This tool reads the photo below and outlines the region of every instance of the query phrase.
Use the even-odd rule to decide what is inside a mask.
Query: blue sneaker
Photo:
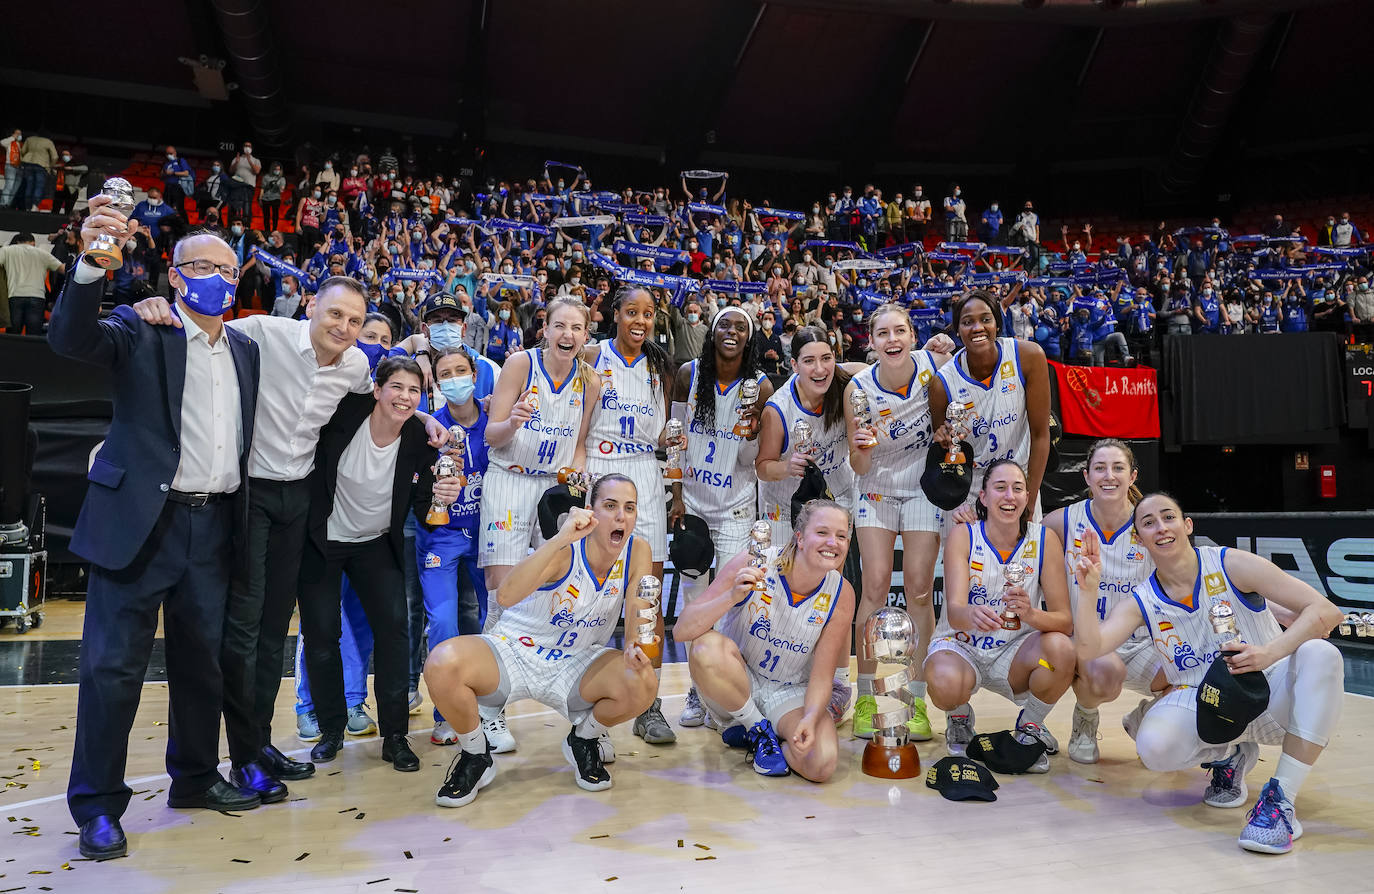
[[[347,708],[347,718],[346,733],[351,736],[365,736],[375,734],[378,730],[375,722],[368,714],[366,710],[366,702]]]
[[[748,732],[742,724],[737,723],[725,728],[721,734],[722,741],[730,748],[746,749],[750,747],[749,743]]]
[[[1272,854],[1283,854],[1291,851],[1293,841],[1302,835],[1302,827],[1295,817],[1293,804],[1285,796],[1278,782],[1272,778],[1264,787],[1254,808],[1250,811],[1247,823],[1238,840],[1240,846],[1248,851]]]
[[[755,772],[760,775],[776,777],[789,775],[790,771],[775,732],[769,721],[765,719],[755,724],[748,734],[748,739]]]
[[[321,737],[321,732],[317,721],[315,712],[312,711],[297,715],[297,731],[298,739],[303,742],[318,742]]]

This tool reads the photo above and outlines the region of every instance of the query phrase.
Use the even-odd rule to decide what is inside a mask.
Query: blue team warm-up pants
[[[342,613],[341,636],[339,644],[343,673],[346,705],[350,708],[360,705],[367,698],[367,670],[373,647],[373,634],[356,592],[345,575],[341,590]],[[298,635],[295,665],[296,714],[300,715],[315,711],[305,661],[305,647],[303,635]]]
[[[428,531],[417,524],[415,543],[417,564],[425,611],[428,617],[427,637],[430,650],[451,637],[481,633],[485,619],[487,596],[483,572],[477,566],[477,545],[466,530],[446,527]],[[437,724],[444,719],[436,708],[433,715]]]

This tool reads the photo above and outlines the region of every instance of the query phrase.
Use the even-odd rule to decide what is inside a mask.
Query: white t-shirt
[[[400,441],[399,436],[385,447],[377,447],[371,438],[369,421],[364,420],[339,459],[333,511],[327,522],[327,540],[344,542],[361,542],[371,540],[389,531],[391,517],[392,493]]]

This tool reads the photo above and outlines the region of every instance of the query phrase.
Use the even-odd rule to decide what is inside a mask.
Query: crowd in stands
[[[686,171],[670,185],[606,190],[579,166],[550,160],[536,176],[480,182],[430,171],[411,148],[322,152],[305,142],[291,160],[263,159],[246,140],[230,158],[186,159],[173,146],[124,172],[145,195],[132,212],[142,225],[108,284],[114,302],[130,303],[156,290],[171,246],[190,226],[222,227],[243,268],[236,311],[301,316],[316,283],[339,272],[361,280],[398,340],[414,330],[419,302],[440,290],[454,294],[467,316],[464,341],[496,362],[541,338],[545,304],[556,295],[574,294],[588,303],[601,336],[610,333],[613,285],[630,280],[651,287],[659,302],[658,338],[676,364],[697,355],[710,317],[721,304],[743,304],[758,321],[766,372],[776,377],[788,372],[792,334],[801,325],[822,325],[845,360],[868,360],[867,313],[892,299],[908,305],[920,339],[949,328],[952,299],[975,284],[1000,294],[1014,335],[1038,342],[1051,359],[1083,364],[1131,365],[1157,357],[1161,336],[1326,330],[1371,341],[1374,331],[1370,244],[1347,212],[1290,225],[1279,213],[1246,233],[1215,218],[1199,226],[1113,224],[1105,237],[1090,223],[1047,231],[1031,199],[1005,210],[995,198],[975,213],[958,183],[932,194],[919,183],[890,197],[872,185],[839,188],[794,211],[735,193],[727,171]],[[69,268],[77,256],[75,202],[87,169],[47,139],[14,131],[0,145],[7,161],[3,205],[69,214],[70,224],[51,237],[53,255]]]

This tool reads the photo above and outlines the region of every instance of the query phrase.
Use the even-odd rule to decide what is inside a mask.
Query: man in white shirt
[[[9,322],[7,330],[9,334],[42,335],[44,327],[44,309],[46,302],[45,277],[47,273],[63,270],[63,264],[49,252],[36,247],[34,236],[29,233],[19,233],[10,245],[0,248],[0,267],[6,274],[9,297]]]
[[[128,852],[120,821],[132,793],[125,781],[127,747],[161,611],[165,633],[170,699],[167,757],[169,806],[241,811],[259,806],[265,793],[237,772],[228,783],[218,772],[221,637],[231,577],[231,539],[244,523],[248,444],[252,443],[259,368],[259,347],[243,334],[225,330],[219,315],[231,303],[239,272],[235,255],[218,236],[198,232],[176,244],[169,278],[184,333],[143,324],[127,306],[99,320],[104,269],[79,259],[53,311],[48,343],[61,355],[103,367],[109,374],[114,410],[106,440],[92,460],[86,497],[70,543],[73,551],[91,563],[85,609],[75,742],[67,796],[84,857],[105,860]],[[95,197],[81,233],[85,247],[103,233],[123,241],[138,225],[107,207],[108,197]]]
[[[233,581],[225,623],[223,647],[225,730],[234,767],[257,764],[266,770],[274,793],[282,780],[304,779],[314,774],[314,765],[289,758],[271,743],[271,724],[281,680],[285,640],[298,592],[300,565],[310,501],[307,479],[314,466],[319,434],[347,393],[371,393],[372,383],[367,357],[355,345],[366,314],[366,296],[357,281],[343,275],[327,278],[307,305],[305,321],[255,314],[226,324],[258,342],[262,360],[262,387],[258,394],[255,435],[248,463],[250,484],[247,528]],[[179,325],[161,298],[149,298],[134,307],[143,320],[157,324]],[[435,447],[447,441],[447,431],[427,415],[420,414]]]

